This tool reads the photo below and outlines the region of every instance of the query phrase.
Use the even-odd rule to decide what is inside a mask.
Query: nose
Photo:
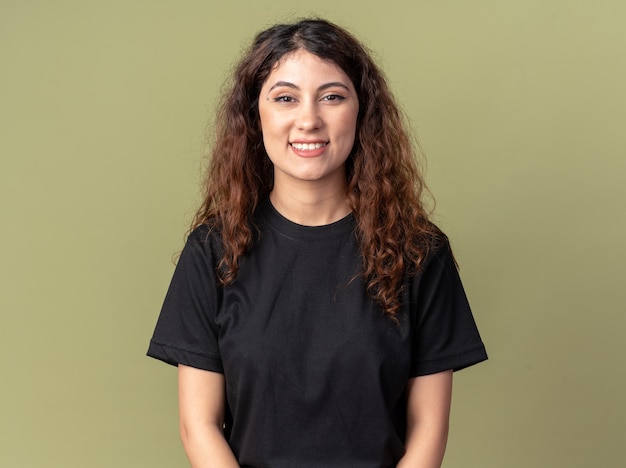
[[[299,107],[296,119],[296,125],[298,129],[310,131],[318,129],[321,125],[322,122],[318,107],[316,102],[303,102]]]

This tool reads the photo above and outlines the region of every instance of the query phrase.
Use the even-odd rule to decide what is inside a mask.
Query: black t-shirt
[[[226,437],[241,466],[258,467],[393,467],[404,453],[406,406],[406,385],[409,378],[472,365],[487,358],[447,243],[428,256],[420,272],[407,280],[398,324],[384,316],[379,306],[367,296],[360,274],[361,262],[355,235],[355,222],[352,214],[330,225],[313,227],[294,224],[280,215],[268,201],[259,211],[255,220],[261,231],[250,252],[242,259],[235,283],[226,287],[217,286],[216,271],[221,252],[219,236],[203,225],[191,234],[179,260],[147,354],[174,365],[178,363],[224,374],[226,382]]]

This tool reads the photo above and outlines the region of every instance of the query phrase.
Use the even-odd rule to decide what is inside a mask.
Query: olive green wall
[[[626,212],[626,2],[555,0],[509,1],[312,1],[0,0],[0,352],[4,362],[0,390],[0,467],[170,467],[186,465],[177,434],[175,370],[143,356],[195,203],[204,132],[220,86],[237,54],[255,32],[276,21],[317,13],[348,27],[373,49],[414,126],[429,161],[428,179],[438,202],[437,221],[450,234],[491,360],[457,375],[447,468],[612,467],[626,461],[625,269]]]

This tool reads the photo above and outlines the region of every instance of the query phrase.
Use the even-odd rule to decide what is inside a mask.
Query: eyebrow
[[[317,90],[320,91],[333,87],[340,87],[350,91],[348,86],[341,82],[331,82],[320,85]],[[278,87],[286,87],[298,90],[301,89],[293,83],[286,81],[279,81],[270,87],[269,92]]]

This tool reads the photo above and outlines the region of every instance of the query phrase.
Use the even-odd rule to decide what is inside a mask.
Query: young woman
[[[205,195],[173,277],[147,354],[178,367],[181,436],[189,459],[194,467],[439,467],[445,451],[452,389],[452,372],[487,359],[445,235],[430,222],[420,197],[424,186],[404,124],[383,75],[357,40],[344,30],[324,20],[306,20],[294,24],[278,25],[260,33],[235,70],[233,82],[218,113],[216,137],[205,183]]]

